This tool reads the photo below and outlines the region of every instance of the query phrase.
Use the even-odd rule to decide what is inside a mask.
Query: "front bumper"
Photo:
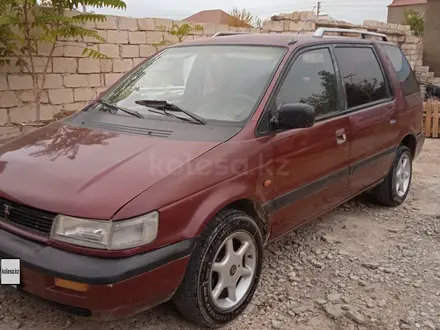
[[[0,258],[17,258],[21,260],[21,283],[18,290],[44,300],[61,309],[78,314],[104,320],[111,320],[132,315],[152,307],[169,299],[181,283],[195,240],[186,240],[149,252],[125,258],[110,259],[80,255],[33,242],[0,229]],[[88,284],[87,292],[79,292],[62,288],[55,286],[55,277],[76,282]]]

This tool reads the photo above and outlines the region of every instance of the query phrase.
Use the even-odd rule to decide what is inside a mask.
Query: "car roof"
[[[324,40],[327,43],[354,43],[371,44],[375,42],[388,43],[386,42],[376,40],[348,37],[327,36],[321,37],[315,37],[312,35],[297,35],[294,33],[277,33],[271,34],[263,33],[259,34],[259,33],[252,34],[240,33],[241,34],[225,35],[214,37],[202,38],[194,40],[186,41],[180,44],[174,46],[197,45],[243,45],[266,46],[281,46],[288,47],[293,44],[296,46],[306,44],[323,43]]]

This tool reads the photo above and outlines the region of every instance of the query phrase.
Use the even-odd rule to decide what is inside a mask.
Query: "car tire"
[[[216,328],[224,325],[238,317],[244,310],[253,296],[258,285],[261,272],[263,253],[263,239],[261,227],[257,220],[253,219],[244,212],[232,209],[225,209],[216,215],[208,224],[200,236],[190,260],[182,283],[174,295],[173,300],[177,309],[183,316],[196,323],[205,327]]]
[[[412,154],[408,147],[400,145],[397,150],[395,159],[389,173],[385,178],[383,182],[376,187],[373,192],[377,201],[382,205],[394,207],[402,204],[406,199],[410,189],[412,177]]]

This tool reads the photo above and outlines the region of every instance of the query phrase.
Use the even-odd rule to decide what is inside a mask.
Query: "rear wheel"
[[[210,222],[202,234],[190,260],[184,279],[173,299],[179,312],[189,319],[203,326],[214,328],[224,325],[239,316],[244,310],[253,296],[258,284],[261,271],[263,248],[263,239],[260,228],[254,219],[240,211],[229,209],[221,212]]]
[[[408,147],[402,145],[397,149],[395,161],[389,173],[382,183],[377,186],[374,190],[375,196],[379,203],[388,206],[398,206],[404,202],[409,192],[412,178],[412,155]]]

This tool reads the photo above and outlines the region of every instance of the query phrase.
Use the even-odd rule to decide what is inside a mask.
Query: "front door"
[[[378,55],[373,46],[360,45],[350,46],[339,45],[334,48],[336,56],[345,86],[347,109],[350,114],[350,122],[352,130],[351,136],[350,169],[350,193],[355,194],[367,188],[387,175],[395,155],[396,142],[399,135],[399,130],[396,124],[395,101],[392,96],[390,85],[386,75],[378,59]]]
[[[270,207],[275,216],[272,225],[272,236],[276,237],[299,225],[303,222],[336,205],[348,197],[348,172],[350,143],[348,115],[342,113],[339,90],[340,82],[335,73],[334,58],[331,50],[327,45],[304,50],[296,55],[280,87],[275,93],[271,109],[278,110],[283,104],[292,103],[306,103],[311,105],[315,108],[316,121],[315,125],[309,128],[283,131],[278,132],[272,139],[274,150],[274,174],[273,179],[277,197],[272,201]]]

